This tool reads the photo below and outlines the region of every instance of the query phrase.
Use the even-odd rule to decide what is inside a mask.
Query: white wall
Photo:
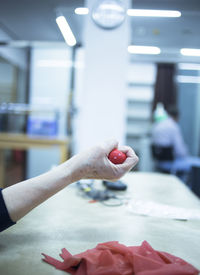
[[[152,102],[154,95],[154,86],[156,78],[156,64],[149,62],[130,62],[127,71],[127,83],[128,87],[127,92],[126,117],[126,143],[134,149],[139,156],[140,160],[138,164],[138,169],[141,171],[152,171],[153,168],[150,147],[151,139],[150,141],[151,121],[151,116]]]
[[[200,103],[200,84],[196,83],[181,83],[177,82],[178,94],[178,105],[180,112],[180,125],[183,133],[184,139],[188,148],[190,154],[194,156],[198,156],[200,152],[200,107],[199,109]],[[198,71],[193,71],[179,70],[177,75],[194,76],[198,76]]]
[[[84,79],[85,59],[85,51],[83,47],[77,49],[76,54],[76,64],[75,71],[74,100],[74,106],[76,111],[73,118],[73,132],[72,149],[72,153],[75,154],[79,152],[80,150],[80,139],[81,139],[80,135],[80,131],[81,115],[82,105],[84,101],[84,89],[83,87],[84,83]]]
[[[68,101],[69,87],[71,60],[71,50],[67,48],[33,48],[31,56],[31,66],[30,89],[30,103],[36,106],[43,106],[44,110],[45,108],[54,110],[54,109],[58,108],[60,112],[59,129],[59,135],[66,135],[66,121],[67,115],[66,110]],[[27,170],[28,177],[32,177],[44,172],[49,169],[54,165],[57,165],[59,161],[59,152],[57,149],[51,150],[33,149],[35,150],[29,150],[28,163],[28,172]]]
[[[0,62],[0,83],[3,87],[3,85],[7,86],[8,85],[12,85],[13,79],[14,69],[12,65],[8,63]]]
[[[11,64],[3,62],[0,62],[0,92],[1,94],[0,103],[6,102],[11,102],[13,95],[14,82],[15,72],[14,68]]]
[[[70,50],[58,48],[59,49],[47,48],[36,48],[32,50],[31,63],[31,69],[30,92],[30,103],[34,105],[40,106],[41,105],[48,108],[55,109],[59,109],[61,115],[59,123],[59,135],[66,135],[66,111],[68,100],[70,75],[71,61],[71,52]]]
[[[8,61],[14,65],[18,66],[20,68],[25,69],[27,65],[26,62],[26,53],[24,49],[8,47],[9,46],[1,46],[0,49],[0,56],[1,56]],[[0,30],[0,40],[3,41],[7,42],[11,39],[7,33],[1,29]]]

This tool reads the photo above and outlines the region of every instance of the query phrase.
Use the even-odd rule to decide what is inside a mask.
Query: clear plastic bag
[[[136,199],[132,199],[127,205],[128,211],[134,214],[148,216],[154,217],[165,218],[180,220],[200,220],[200,210],[196,209],[178,207],[165,204],[158,203],[153,201],[148,201]]]

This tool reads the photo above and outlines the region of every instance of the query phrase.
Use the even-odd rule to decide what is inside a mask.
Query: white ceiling
[[[57,26],[55,21],[56,15],[56,9],[59,7],[63,7],[68,9],[72,11],[74,7],[82,6],[84,1],[80,0],[75,0],[71,1],[65,0],[0,0],[0,27],[1,27],[8,31],[12,38],[15,39],[33,41],[63,41],[62,36]]]
[[[149,44],[156,45],[160,47],[185,47],[200,48],[200,1],[198,0],[134,0],[134,7],[137,8],[164,9],[180,10],[183,15],[179,18],[152,18],[136,17],[132,18],[132,41],[137,44]]]
[[[193,48],[200,48],[200,0],[132,0],[132,8],[159,9],[167,9],[180,10],[183,15],[179,18],[155,18],[133,17],[130,18],[131,24],[131,33],[130,42],[139,45],[159,46],[163,51],[163,56],[170,57],[168,59],[177,57],[177,50],[184,47]],[[68,20],[75,35],[80,44],[82,41],[82,33],[84,16],[75,15],[73,12],[75,7],[84,6],[84,0],[75,0],[71,1],[67,0],[0,0],[0,28],[7,32],[13,40],[42,41],[50,41],[54,42],[63,41],[63,38],[55,22],[56,13],[56,9],[61,9]]]

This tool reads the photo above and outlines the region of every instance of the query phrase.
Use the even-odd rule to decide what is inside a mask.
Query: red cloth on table
[[[196,275],[200,272],[190,264],[183,260],[177,257],[165,252],[156,251],[149,245],[147,241],[144,241],[141,246],[127,246],[120,244],[116,241],[104,243],[99,244],[94,248],[73,256],[63,247],[60,257],[65,261],[61,262],[43,253],[42,254],[45,258],[42,260],[61,270],[65,271],[73,275]]]

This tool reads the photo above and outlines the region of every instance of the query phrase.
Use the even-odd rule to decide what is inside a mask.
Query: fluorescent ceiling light
[[[76,40],[70,27],[65,17],[64,16],[60,16],[56,18],[56,21],[64,38],[66,42],[69,46],[73,46],[76,45]]]
[[[132,45],[128,46],[128,52],[134,54],[152,54],[157,55],[155,54],[160,54],[161,51],[160,48],[151,46],[135,46]]]
[[[74,11],[76,14],[81,15],[87,15],[89,13],[89,9],[84,7],[78,7],[80,8],[76,8]]]
[[[181,83],[193,83],[200,84],[200,77],[196,76],[190,76],[178,75],[177,77],[177,81]]]
[[[179,63],[178,65],[178,69],[181,70],[200,70],[200,64],[192,63]]]
[[[185,48],[182,48],[180,51],[182,55],[189,56],[200,56],[200,49]]]
[[[137,16],[154,17],[179,17],[181,16],[181,12],[180,11],[170,10],[158,10],[142,9],[128,9],[127,12],[128,15],[131,16]]]

